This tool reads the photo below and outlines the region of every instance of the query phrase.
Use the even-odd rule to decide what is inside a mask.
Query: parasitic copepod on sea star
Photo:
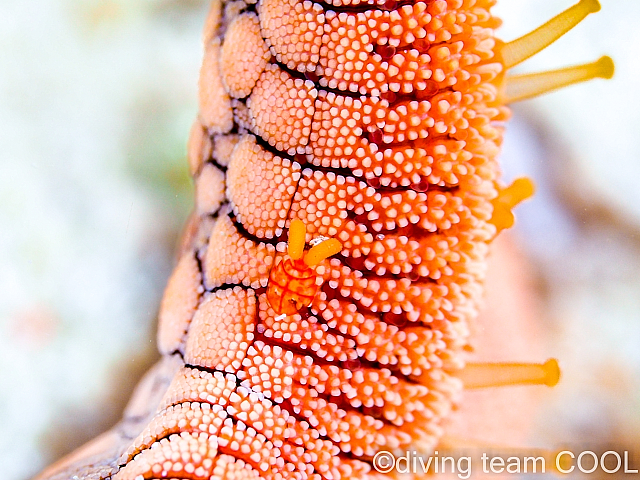
[[[277,260],[271,271],[267,288],[267,301],[277,314],[291,315],[310,305],[319,287],[316,281],[315,267],[325,259],[340,252],[342,248],[341,243],[335,239],[320,239],[308,252],[304,253],[306,227],[301,220],[293,220],[289,228],[288,255]]]

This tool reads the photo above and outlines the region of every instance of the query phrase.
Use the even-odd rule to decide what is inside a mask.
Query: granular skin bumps
[[[209,289],[217,288],[224,284],[240,284],[257,288],[261,286],[265,287],[269,275],[269,271],[275,256],[275,249],[271,244],[257,243],[242,236],[226,214],[216,221],[211,232],[203,263],[205,287]],[[219,247],[233,245],[233,249]]]
[[[291,70],[306,71],[311,71],[315,70],[320,58],[320,51],[322,44],[324,21],[324,12],[321,6],[310,1],[290,0],[262,0],[258,7],[262,32],[277,60]]]
[[[199,96],[200,118],[203,125],[207,128],[210,133],[225,133],[231,130],[233,123],[233,115],[229,96],[224,88],[220,68],[220,54],[221,48],[219,39],[214,39],[205,46],[205,51],[200,75],[199,86]]]
[[[225,199],[224,191],[225,181],[225,175],[220,169],[209,163],[204,166],[195,181],[196,197],[196,211],[201,215],[214,213],[218,210]]]
[[[199,307],[194,316],[190,330],[192,334],[187,339],[185,350],[185,359],[187,363],[233,373],[237,372],[249,346],[253,339],[254,320],[256,309],[256,301],[254,291],[237,288],[221,291],[208,295]]]
[[[211,435],[218,435],[226,416],[223,410],[219,408],[213,409],[209,403],[183,403],[167,407],[155,416],[141,434],[134,441],[132,447],[123,460],[129,460],[138,453],[149,448],[158,440],[174,434],[179,434],[184,432],[193,433],[205,432]]]
[[[213,157],[219,165],[225,167],[229,164],[233,150],[241,135],[233,134],[228,134],[226,135],[219,135],[214,137]]]
[[[246,97],[252,90],[271,57],[267,46],[260,33],[259,21],[256,14],[241,14],[234,19],[229,26],[222,46],[221,61],[221,66],[224,82],[230,96],[234,98]]]
[[[161,353],[168,354],[178,349],[181,345],[189,324],[197,307],[202,288],[201,284],[202,278],[196,259],[192,252],[188,252],[181,257],[167,284],[159,312],[158,347]]]
[[[284,227],[300,175],[300,166],[296,163],[273,154],[256,144],[255,137],[246,134],[240,140],[233,152],[227,173],[227,196],[239,221],[243,224],[249,233],[260,238],[272,238],[281,233]]]
[[[292,154],[305,152],[311,130],[311,125],[315,107],[315,99],[318,93],[312,82],[292,77],[275,65],[269,65],[262,74],[247,103],[251,115],[253,130],[278,150]]]
[[[178,475],[193,479],[208,479],[212,472],[218,452],[218,436],[203,433],[185,433],[179,435],[174,434],[155,443],[148,449],[139,454],[114,476],[112,480],[134,480],[138,478],[174,478]]]
[[[218,405],[224,406],[228,404],[232,394],[235,392],[236,388],[237,377],[231,374],[219,372],[212,373],[191,367],[183,367],[174,377],[160,404],[158,411],[160,412],[171,406],[187,402],[198,403],[207,403],[213,406]]]
[[[258,471],[254,469],[248,464],[241,459],[237,459],[233,456],[224,454],[219,456],[214,468],[210,480],[224,480],[228,479],[243,480],[259,480],[260,476]]]

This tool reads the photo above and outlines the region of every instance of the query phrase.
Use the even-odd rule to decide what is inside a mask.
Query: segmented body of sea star
[[[421,1],[331,0],[321,4],[306,0],[214,1],[205,28],[205,51],[200,80],[200,114],[190,134],[189,159],[197,190],[196,207],[181,244],[179,263],[169,282],[160,312],[159,347],[164,357],[139,388],[124,418],[126,429],[110,432],[63,465],[60,475],[119,480],[159,478],[219,479],[367,479],[381,476],[371,465],[377,451],[431,453],[443,435],[442,425],[458,401],[463,387],[501,383],[488,365],[462,371],[469,329],[479,309],[489,241],[512,223],[511,208],[532,192],[527,181],[502,188],[496,159],[502,139],[502,123],[510,114],[504,103],[568,83],[610,73],[610,61],[563,72],[562,81],[547,74],[509,80],[504,71],[552,41],[598,6],[596,1],[583,1],[557,22],[507,45],[493,38],[499,21],[489,13],[494,0],[425,0]],[[332,237],[339,247],[313,262],[319,285],[285,307],[277,300],[291,280],[279,271],[288,233],[298,221],[306,226],[295,258],[301,259],[303,244]],[[557,380],[557,363],[536,366],[502,366],[496,370],[513,374],[502,383],[552,383]]]

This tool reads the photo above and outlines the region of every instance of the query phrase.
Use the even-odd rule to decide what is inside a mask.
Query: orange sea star
[[[488,246],[499,230],[512,224],[511,208],[528,193],[526,181],[503,189],[496,160],[510,102],[591,77],[611,75],[610,60],[556,72],[517,77],[505,77],[506,70],[549,44],[599,6],[595,0],[584,0],[533,33],[506,45],[493,37],[499,22],[489,11],[495,0],[329,0],[321,4],[306,0],[214,1],[204,30],[205,51],[200,80],[200,113],[190,135],[189,158],[198,200],[181,245],[180,260],[168,284],[160,313],[159,348],[164,357],[142,382],[119,426],[40,478],[106,478],[129,480],[144,478],[235,479],[362,479],[380,477],[370,462],[378,451],[431,453],[443,436],[442,425],[459,400],[463,387],[508,383],[554,383],[558,365],[474,365],[464,370],[464,349],[481,300]],[[298,222],[306,225],[298,246],[317,237],[333,238],[339,247],[314,270],[322,281],[282,316],[274,285],[289,230]]]

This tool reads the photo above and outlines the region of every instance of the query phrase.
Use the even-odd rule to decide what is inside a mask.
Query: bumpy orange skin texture
[[[231,472],[253,478],[376,478],[370,459],[380,450],[403,452],[409,448],[427,452],[438,444],[443,422],[456,403],[462,385],[451,374],[461,367],[470,322],[475,318],[483,281],[487,243],[497,232],[491,220],[498,176],[496,161],[506,109],[498,104],[495,82],[503,68],[494,57],[493,29],[499,24],[488,12],[493,1],[431,1],[385,9],[373,3],[351,2],[358,12],[335,3],[332,11],[305,0],[262,0],[258,5],[222,4],[216,33],[208,32],[201,84],[201,112],[190,147],[198,192],[198,225],[185,250],[202,266],[202,297],[194,315],[181,308],[182,328],[176,327],[177,312],[160,332],[164,354],[179,353],[185,361],[150,426],[133,442],[115,479],[153,478],[223,478]],[[344,250],[312,269],[285,254],[288,225],[295,218],[307,224],[306,243],[319,236],[336,237]],[[219,93],[202,83],[208,81],[225,89]],[[218,201],[223,186],[226,199]]]
[[[436,0],[400,6],[378,4],[375,0],[332,0],[322,5],[300,0],[261,0],[258,4],[214,2],[205,33],[205,53],[200,82],[200,115],[191,132],[189,160],[197,188],[197,205],[181,245],[182,259],[169,285],[161,314],[160,350],[181,364],[151,420],[125,449],[113,471],[113,480],[133,480],[139,478],[363,479],[381,476],[371,467],[371,458],[381,449],[403,454],[409,449],[427,453],[437,446],[443,426],[463,387],[453,374],[463,366],[463,353],[482,293],[488,243],[497,231],[491,221],[499,172],[496,159],[508,110],[499,104],[497,84],[504,70],[495,55],[494,29],[500,24],[489,12],[494,0]],[[307,225],[306,243],[319,236],[337,238],[343,251],[316,266],[308,297],[281,316],[272,307],[279,299],[266,297],[271,269],[286,269],[286,234],[293,218]]]

